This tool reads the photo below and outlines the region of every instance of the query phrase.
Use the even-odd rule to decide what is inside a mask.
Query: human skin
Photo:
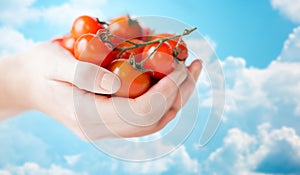
[[[110,96],[120,88],[120,82],[117,76],[105,69],[92,64],[78,61],[68,52],[55,43],[41,43],[30,49],[26,52],[0,59],[0,120],[8,119],[20,113],[30,110],[37,110],[42,112],[61,123],[72,131],[81,138],[87,140],[97,140],[108,137],[134,137],[148,135],[156,132],[160,130],[175,117],[177,113],[188,100],[195,87],[196,81],[202,69],[202,64],[200,60],[195,60],[187,69],[183,64],[179,64],[174,71],[154,85],[144,94],[134,99]]]

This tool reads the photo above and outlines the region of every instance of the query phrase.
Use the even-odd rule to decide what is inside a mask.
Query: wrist
[[[17,55],[9,57],[0,59],[0,83],[1,81],[0,92],[1,96],[0,103],[0,119],[6,118],[10,116],[11,115],[15,115],[19,113],[27,110],[30,109],[30,104],[29,106],[27,95],[28,97],[28,92],[26,89],[26,85],[24,84],[25,76],[23,59],[19,58]]]

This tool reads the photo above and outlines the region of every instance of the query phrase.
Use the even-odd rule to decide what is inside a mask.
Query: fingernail
[[[105,73],[102,78],[100,86],[102,88],[110,93],[115,93],[120,87],[120,82],[118,78],[110,73]]]

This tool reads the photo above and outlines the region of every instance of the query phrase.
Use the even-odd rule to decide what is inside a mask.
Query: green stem
[[[135,45],[130,47],[124,48],[115,48],[122,51],[125,51],[137,48],[146,46],[152,44],[156,43],[163,42],[177,38],[187,35],[188,35],[197,29],[196,27],[189,30],[187,29],[185,29],[183,33],[179,35],[176,35],[169,37],[159,39],[145,42],[141,43],[136,43],[126,39],[120,37],[112,34],[110,33],[105,33],[108,37],[112,37],[116,38],[125,42],[127,42],[133,45]],[[100,33],[97,35],[99,36],[102,34]],[[102,39],[102,37],[99,38]],[[102,33],[104,33],[103,31]]]
[[[109,44],[114,48],[116,46],[109,40],[109,36],[111,35],[109,31],[107,30],[109,29],[105,29],[103,30],[98,30],[96,34],[97,35],[100,40],[101,38],[101,42],[102,41]]]
[[[196,27],[189,30],[187,29],[185,29],[183,33],[179,35],[176,35],[169,37],[159,39],[145,42],[141,43],[135,43],[131,41],[132,42],[128,42],[130,43],[134,45],[134,46],[129,47],[120,49],[119,47],[119,50],[125,51],[137,48],[146,46],[152,44],[156,43],[163,42],[177,38],[187,35],[188,35],[197,29]],[[125,38],[124,41],[126,41]]]
[[[139,63],[138,63],[142,68],[143,66],[143,65],[146,61],[150,59],[150,58],[160,47],[160,46],[165,42],[161,41],[160,42],[153,51],[154,52],[150,52],[152,53],[150,54],[144,59]]]
[[[180,48],[179,47],[180,43],[182,40],[183,35],[184,31],[179,38],[176,44],[173,53],[174,51],[174,55],[176,59],[177,57],[180,52]]]
[[[102,21],[98,18],[96,18],[96,19],[99,24],[106,25],[108,26],[110,24],[106,23],[108,22]]]
[[[131,60],[131,64],[132,62],[136,68],[138,68],[143,69],[143,65],[158,49],[163,43],[169,40],[175,39],[176,38],[180,38],[178,42],[177,43],[175,48],[178,48],[183,36],[189,35],[191,33],[197,29],[195,26],[195,28],[189,29],[185,29],[182,34],[172,36],[164,38],[162,38],[154,40],[141,43],[137,43],[112,34],[107,30],[106,30],[103,32],[98,32],[97,35],[103,42],[106,42],[112,44],[113,47],[115,45],[108,40],[109,37],[113,37],[118,39],[124,42],[127,42],[133,45],[134,46],[124,48],[120,48],[116,47],[116,49],[121,50],[121,51],[118,56],[122,55],[125,51],[137,48],[142,47],[153,44],[158,43],[159,43],[153,52],[149,55],[143,60],[139,63],[134,62],[136,61]],[[130,58],[133,59],[134,59],[134,57]]]

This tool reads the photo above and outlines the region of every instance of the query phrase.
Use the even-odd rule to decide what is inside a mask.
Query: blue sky
[[[154,15],[170,17],[184,22],[189,25],[198,27],[199,32],[203,35],[215,50],[220,60],[226,81],[226,97],[224,115],[220,126],[216,134],[208,144],[201,148],[195,146],[199,141],[199,136],[211,108],[210,104],[211,97],[209,80],[204,72],[197,87],[197,92],[201,98],[200,105],[195,107],[200,109],[196,128],[183,145],[171,154],[159,159],[143,163],[136,163],[121,161],[110,157],[99,151],[92,145],[82,141],[60,124],[46,116],[36,111],[32,111],[0,124],[0,174],[53,174],[166,174],[251,174],[255,175],[270,174],[300,174],[300,96],[299,92],[300,84],[300,50],[300,0],[266,0],[240,1],[234,0],[220,1],[212,0],[160,1],[156,0],[143,2],[136,0],[127,1],[93,0],[82,1],[76,0],[55,1],[27,0],[22,1],[16,0],[5,2],[1,0],[0,5],[0,31],[5,34],[0,42],[0,57],[23,51],[37,42],[46,41],[54,37],[67,33],[70,28],[72,21],[78,15],[87,14],[106,19],[119,15],[128,13],[137,16]],[[210,50],[207,45],[200,45],[203,52]]]

